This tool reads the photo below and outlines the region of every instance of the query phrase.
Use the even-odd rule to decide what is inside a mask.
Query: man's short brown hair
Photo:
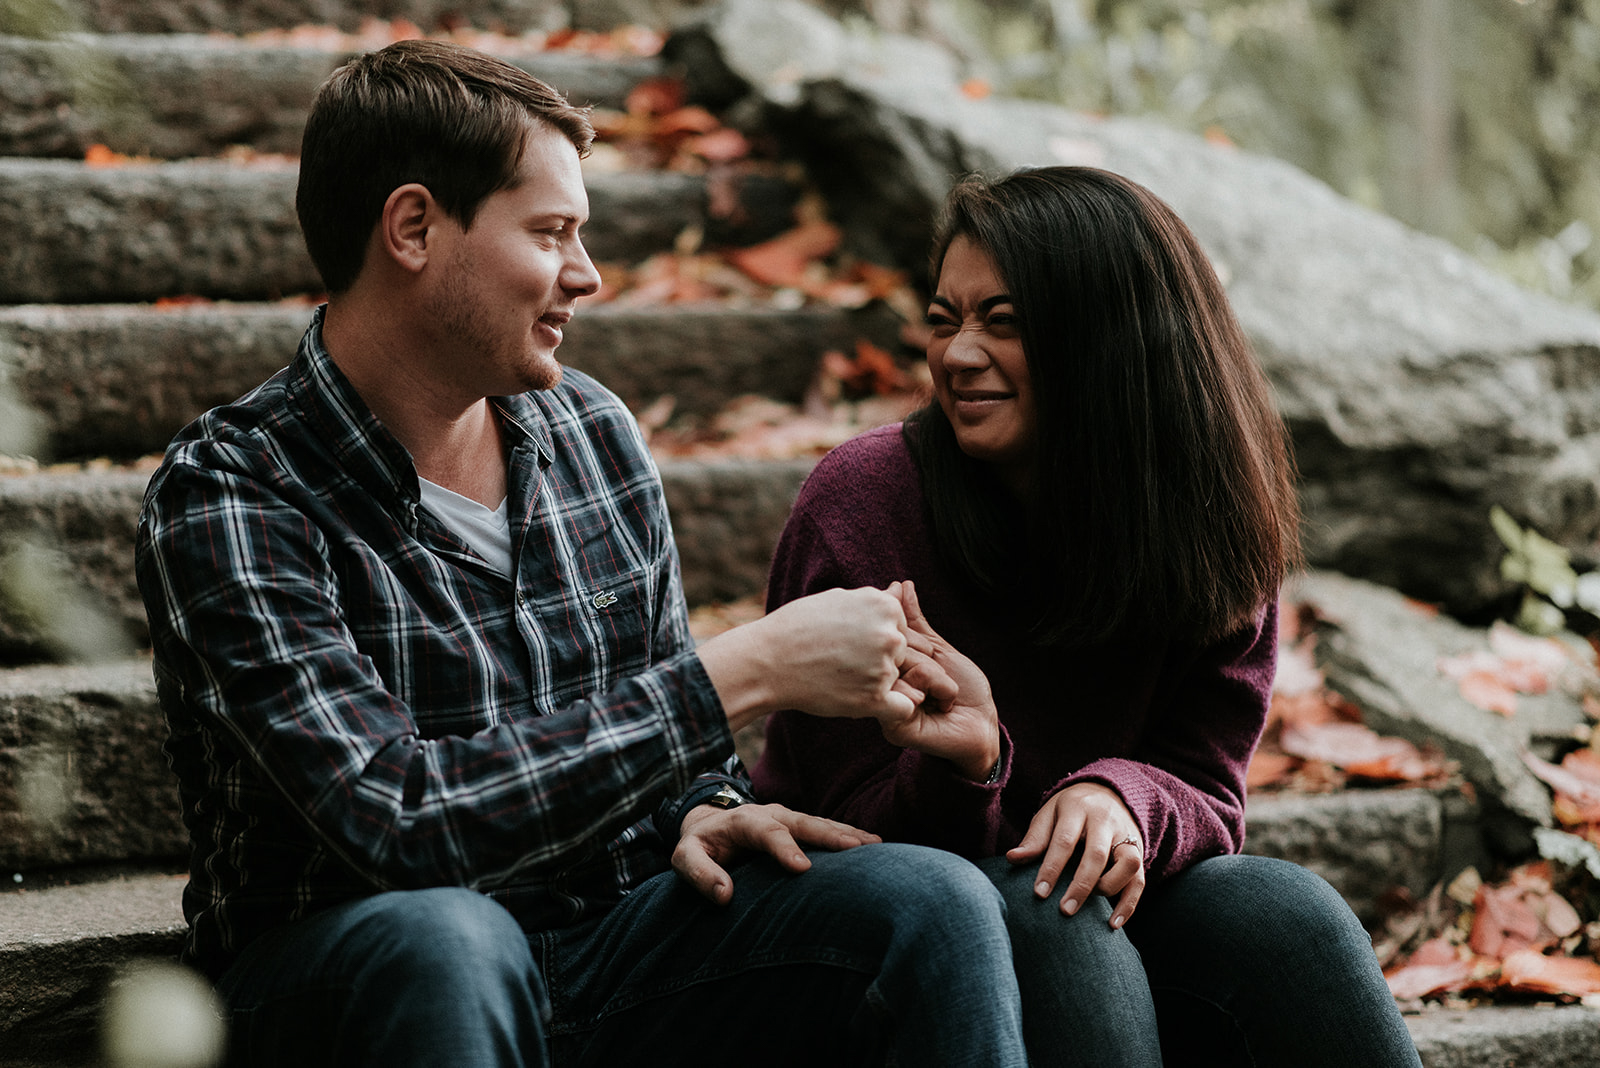
[[[478,207],[492,193],[514,185],[529,131],[539,121],[559,130],[585,156],[594,136],[587,109],[571,106],[559,92],[515,66],[468,48],[437,41],[410,40],[357,57],[334,72],[317,91],[303,136],[296,209],[308,250],[330,294],[348,290],[361,270],[371,233],[391,192],[403,184],[423,184],[451,216],[469,228]]]

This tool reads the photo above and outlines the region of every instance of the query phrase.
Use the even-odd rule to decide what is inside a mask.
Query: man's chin
[[[524,391],[540,391],[554,388],[561,382],[563,375],[563,366],[552,356],[544,356],[531,363],[525,370],[522,383]]]

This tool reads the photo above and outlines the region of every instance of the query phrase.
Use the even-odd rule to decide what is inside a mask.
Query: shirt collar
[[[410,453],[378,419],[328,353],[321,333],[327,304],[317,307],[301,341],[287,386],[289,399],[332,452],[343,469],[369,490],[404,510],[411,510],[420,499],[418,477]],[[528,441],[535,447],[543,465],[554,461],[553,437],[541,407],[526,394],[491,398],[508,434],[508,451]]]

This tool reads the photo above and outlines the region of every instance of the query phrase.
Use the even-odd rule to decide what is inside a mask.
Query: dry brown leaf
[[[728,260],[756,280],[769,285],[801,288],[807,281],[807,269],[813,262],[832,253],[841,241],[843,235],[837,226],[823,219],[806,222],[763,243],[728,252]]]
[[[1298,759],[1280,751],[1258,747],[1252,758],[1247,770],[1246,785],[1248,789],[1257,789],[1282,782],[1301,763]]]
[[[1474,976],[1474,961],[1469,957],[1464,959],[1456,956],[1453,949],[1442,939],[1437,939],[1424,946],[1443,945],[1450,954],[1449,958],[1437,961],[1419,961],[1422,950],[1404,965],[1385,972],[1385,980],[1393,996],[1400,1000],[1412,1000],[1464,989]]]
[[[1280,736],[1280,745],[1285,752],[1309,760],[1320,760],[1341,767],[1350,775],[1381,781],[1420,781],[1442,774],[1443,764],[1427,758],[1414,744],[1402,739],[1382,736],[1364,725],[1346,722],[1285,724]]]
[[[1580,997],[1600,993],[1600,964],[1593,960],[1561,956],[1548,956],[1533,950],[1523,950],[1507,954],[1501,965],[1501,985],[1515,990]]]
[[[1587,777],[1587,771],[1580,773],[1549,763],[1524,750],[1521,755],[1523,761],[1535,775],[1559,792],[1565,794],[1576,804],[1585,808],[1594,805],[1600,805],[1600,783]]]
[[[1458,678],[1458,688],[1462,698],[1477,707],[1508,717],[1515,716],[1517,708],[1517,692],[1497,672],[1490,670],[1474,670],[1466,673]]]

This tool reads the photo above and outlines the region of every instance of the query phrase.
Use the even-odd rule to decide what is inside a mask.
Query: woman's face
[[[997,475],[1019,493],[1027,489],[1033,475],[1036,413],[1029,374],[1012,301],[989,254],[964,236],[957,236],[947,250],[927,317],[933,336],[926,352],[935,394],[953,429],[962,452],[994,466]]]

